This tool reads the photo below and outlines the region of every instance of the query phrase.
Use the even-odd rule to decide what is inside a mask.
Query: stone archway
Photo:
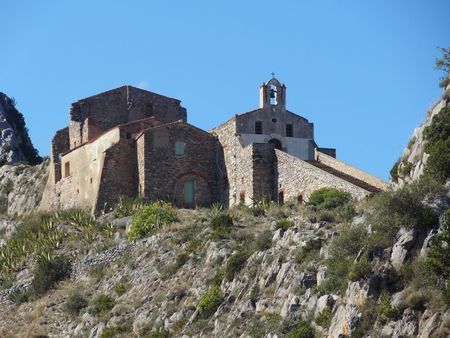
[[[282,144],[280,140],[273,138],[268,141],[269,144],[273,144],[275,149],[282,150]]]

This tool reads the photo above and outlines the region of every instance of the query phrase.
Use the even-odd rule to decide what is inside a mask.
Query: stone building
[[[235,116],[225,123],[207,132],[188,124],[186,111],[178,100],[129,86],[125,86],[77,101],[70,107],[70,122],[68,127],[58,131],[52,141],[50,174],[41,205],[42,209],[51,209],[75,207],[88,208],[94,213],[111,209],[121,196],[138,197],[148,200],[167,199],[180,207],[193,207],[218,202],[228,206],[238,203],[251,204],[260,199],[270,199],[280,203],[289,198],[306,200],[311,192],[321,187],[335,187],[349,192],[357,198],[386,188],[387,184],[375,177],[337,160],[335,149],[318,147],[314,139],[314,125],[306,119],[286,109],[286,86],[281,84],[275,77],[260,87],[260,105],[258,109]]]
[[[118,200],[120,196],[139,197],[146,199],[167,199],[182,207],[193,207],[199,205],[208,205],[214,202],[221,202],[225,171],[220,144],[215,136],[186,123],[186,110],[180,105],[181,101],[129,86],[124,86],[73,103],[70,110],[70,122],[68,127],[58,131],[52,141],[50,174],[41,205],[42,209],[51,209],[77,207],[88,208],[94,213],[110,209]]]
[[[349,192],[356,198],[360,198],[370,193],[386,189],[387,183],[369,174],[337,160],[335,149],[318,147],[314,139],[314,125],[305,118],[286,109],[286,86],[280,83],[275,77],[260,86],[259,108],[233,117],[225,123],[213,129],[212,133],[217,135],[223,147],[227,171],[228,187],[227,193],[230,206],[239,203],[251,204],[258,200],[269,199],[282,203],[286,199],[306,200],[312,191],[322,187],[334,187]]]

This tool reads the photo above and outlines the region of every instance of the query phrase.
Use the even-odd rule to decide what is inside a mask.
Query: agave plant
[[[133,199],[125,196],[121,196],[120,198],[119,196],[119,201],[114,212],[117,217],[122,217],[131,216],[144,207],[146,204],[143,200],[139,199]]]

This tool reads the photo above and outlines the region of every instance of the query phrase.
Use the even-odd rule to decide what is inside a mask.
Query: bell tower
[[[267,108],[272,108],[273,111],[286,111],[286,85],[282,84],[274,77],[275,73],[272,73],[272,78],[267,83],[263,83],[260,88],[260,103],[259,107],[264,109]]]

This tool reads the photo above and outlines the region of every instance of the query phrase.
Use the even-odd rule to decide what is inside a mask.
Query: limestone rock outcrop
[[[37,151],[34,147],[28,134],[23,115],[15,108],[15,103],[14,99],[10,98],[4,93],[0,92],[0,162],[12,164],[18,162],[26,162],[33,165],[40,163],[42,160]]]

